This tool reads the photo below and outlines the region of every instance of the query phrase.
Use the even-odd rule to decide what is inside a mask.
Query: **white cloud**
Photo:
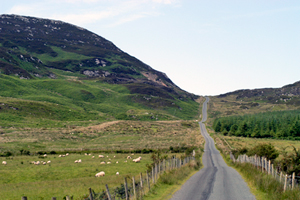
[[[161,9],[161,7],[178,4],[179,0],[49,0],[47,1],[40,1],[36,2],[30,1],[28,3],[16,5],[10,9],[10,13],[30,16],[54,19],[64,21],[78,25],[83,26],[94,23],[103,22],[102,24],[109,24],[109,26],[116,26],[125,23],[131,22],[146,17],[157,16]]]

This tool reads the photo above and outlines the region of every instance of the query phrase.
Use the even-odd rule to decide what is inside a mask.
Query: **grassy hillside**
[[[115,85],[100,83],[96,80],[81,80],[71,73],[55,70],[55,73],[62,78],[56,79],[41,78],[39,79],[27,80],[1,74],[0,77],[0,124],[1,128],[16,127],[63,127],[66,122],[77,125],[89,123],[94,120],[98,122],[117,119],[124,120],[128,119],[133,120],[163,120],[186,119],[195,119],[198,115],[198,103],[190,100],[186,101],[182,101],[175,98],[171,100],[147,95],[137,94],[131,94],[127,87],[120,85]],[[165,102],[165,105],[161,104]]]

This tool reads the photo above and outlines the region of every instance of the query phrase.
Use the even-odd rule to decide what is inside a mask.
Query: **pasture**
[[[23,196],[27,196],[29,200],[51,199],[51,197],[56,197],[61,200],[65,195],[73,196],[76,200],[88,193],[88,188],[92,188],[96,192],[101,192],[107,183],[109,187],[116,187],[123,183],[125,176],[129,177],[136,176],[136,180],[139,180],[138,176],[140,172],[145,173],[147,169],[146,165],[152,163],[151,154],[135,154],[132,158],[142,157],[141,163],[135,163],[132,161],[124,162],[130,153],[117,154],[112,152],[120,151],[149,150],[165,149],[161,152],[166,152],[170,147],[195,146],[203,149],[204,140],[200,133],[199,124],[195,121],[156,121],[152,122],[130,121],[114,121],[84,127],[76,126],[69,126],[65,128],[17,128],[11,129],[0,135],[0,153],[7,151],[13,152],[13,156],[9,157],[0,157],[0,163],[7,160],[7,165],[0,164],[0,189],[1,199],[19,199]],[[33,161],[47,161],[50,160],[51,164],[41,165],[29,164]],[[70,153],[70,155],[65,157],[59,157],[59,154],[50,155],[51,150],[63,154]],[[25,150],[30,151],[31,156],[20,155],[20,150]],[[100,171],[104,171],[106,176],[97,178],[94,175]],[[47,158],[36,155],[40,151],[47,152]],[[101,165],[100,161],[110,161],[110,164]],[[90,152],[92,156],[84,156],[85,152]],[[98,158],[99,154],[105,155],[105,158]],[[74,163],[74,161],[81,159],[82,163]],[[115,175],[117,171],[121,174],[119,176]],[[109,153],[95,153],[100,151]],[[177,154],[178,158],[182,155]]]
[[[0,161],[7,161],[7,165],[0,165],[0,189],[1,199],[21,199],[21,196],[27,196],[29,200],[50,199],[53,197],[57,197],[57,199],[61,199],[67,195],[72,196],[76,199],[80,199],[83,195],[88,194],[88,188],[92,188],[95,192],[99,192],[105,189],[105,183],[110,187],[115,187],[124,182],[124,176],[131,177],[137,175],[141,172],[146,172],[147,168],[145,164],[149,164],[153,161],[150,159],[151,154],[139,154],[133,155],[129,154],[103,154],[105,158],[99,158],[97,154],[88,155],[80,154],[70,154],[69,156],[61,157],[58,155],[47,155],[46,159],[41,156],[15,156],[10,159],[6,158],[0,158]],[[129,155],[133,158],[142,157],[141,163],[134,163],[131,159],[127,159],[127,155]],[[39,165],[31,164],[32,161],[49,161],[50,159],[51,163],[45,165],[41,164]],[[101,171],[105,171],[105,177],[95,177],[95,174]],[[81,159],[82,163],[76,163],[73,161]],[[104,160],[106,164],[100,164]],[[115,175],[117,171],[121,175]],[[111,165],[106,163],[111,161]],[[95,155],[95,159],[91,157]]]

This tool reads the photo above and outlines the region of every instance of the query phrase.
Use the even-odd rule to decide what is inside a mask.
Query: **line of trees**
[[[300,140],[300,110],[293,110],[291,111],[284,111],[268,112],[256,114],[239,116],[232,116],[219,118],[214,121],[213,127],[216,132],[220,132],[224,135],[228,135],[245,137],[262,138],[278,138],[285,139]]]

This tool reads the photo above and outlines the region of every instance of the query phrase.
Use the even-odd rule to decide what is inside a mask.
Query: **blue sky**
[[[0,14],[15,14],[60,20],[83,27],[111,41],[122,50],[139,59],[153,68],[167,74],[170,79],[182,89],[200,95],[216,95],[240,89],[249,89],[269,87],[280,87],[300,80],[300,0],[294,0],[161,0],[15,0],[1,1]]]

